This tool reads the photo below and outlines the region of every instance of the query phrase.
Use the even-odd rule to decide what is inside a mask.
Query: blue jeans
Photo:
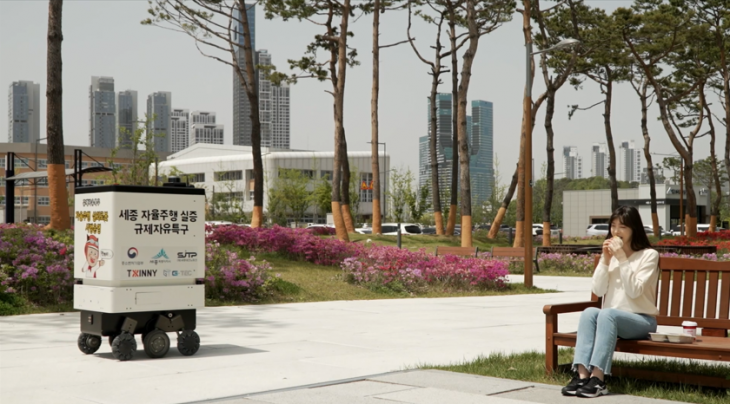
[[[578,328],[573,367],[575,371],[578,365],[582,365],[590,372],[596,367],[608,375],[611,371],[612,358],[618,336],[624,339],[646,339],[650,332],[655,332],[657,328],[656,319],[652,316],[624,311],[610,308],[608,309],[588,308],[581,315]]]

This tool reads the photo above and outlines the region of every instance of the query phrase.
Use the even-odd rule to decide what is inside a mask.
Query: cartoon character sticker
[[[85,277],[90,278],[96,278],[99,267],[103,266],[105,262],[104,260],[100,260],[99,247],[99,241],[97,237],[93,235],[87,235],[87,241],[85,245],[84,252],[86,260],[82,269],[85,274]]]

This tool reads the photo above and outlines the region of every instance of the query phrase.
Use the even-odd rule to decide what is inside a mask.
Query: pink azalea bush
[[[265,261],[257,263],[253,256],[248,259],[243,259],[235,252],[222,248],[217,241],[209,241],[206,245],[206,267],[205,272],[206,298],[222,300],[245,301],[253,302],[258,300],[266,294],[265,285],[269,277],[270,265]]]
[[[501,289],[507,286],[506,276],[508,272],[506,263],[500,261],[452,256],[436,256],[426,253],[425,250],[411,251],[388,246],[374,246],[362,251],[358,256],[347,258],[340,265],[344,272],[347,280],[352,283],[370,286],[382,286],[397,285],[397,289],[403,289],[409,292],[415,292],[427,286],[436,284],[458,289]]]
[[[73,244],[67,241],[72,238],[64,234],[44,232],[41,226],[24,224],[0,224],[0,295],[5,295],[2,300],[6,302],[8,295],[15,295],[23,298],[32,304],[45,305],[69,302],[73,300]],[[56,234],[61,241],[53,238],[52,234]]]
[[[272,228],[253,228],[237,226],[219,226],[207,229],[209,233],[206,240],[218,242],[222,245],[235,245],[253,254],[260,253],[278,253],[295,260],[301,260],[319,265],[337,265],[348,257],[356,256],[365,248],[359,243],[344,243],[334,238],[325,238],[319,237],[307,229],[295,229],[276,226]]]

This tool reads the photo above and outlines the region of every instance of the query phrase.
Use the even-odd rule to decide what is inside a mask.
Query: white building
[[[189,127],[190,115],[188,109],[173,109],[171,112],[171,127],[170,131],[171,141],[171,151],[175,153],[188,147],[190,138]]]
[[[563,192],[563,232],[565,236],[580,237],[586,236],[586,229],[590,224],[607,222],[611,215],[611,201],[610,188],[600,190],[579,190]],[[679,224],[680,213],[679,206],[679,185],[656,184],[658,223],[663,229],[668,230]],[[650,185],[640,185],[639,188],[625,189],[618,189],[619,206],[633,206],[638,209],[644,226],[652,226]],[[710,203],[709,192],[699,187],[694,187],[697,200],[697,213],[698,223],[709,223],[710,217]],[[687,201],[685,196],[683,212],[687,214]]]
[[[40,92],[40,84],[29,81],[18,81],[13,83],[9,86],[8,101],[8,143],[32,143],[37,141],[40,137],[40,99],[43,95]]]
[[[89,139],[89,146],[103,148],[114,148],[116,145],[117,130],[116,105],[116,94],[114,90],[114,79],[111,77],[102,77],[92,76],[89,91],[90,114]]]
[[[254,182],[251,146],[217,145],[198,143],[169,157],[159,165],[160,173],[169,173],[173,167],[193,178],[196,186],[205,188],[208,200],[212,199],[213,193],[228,193],[229,197],[241,201],[245,212],[251,212],[253,208],[253,192]],[[279,169],[297,169],[314,179],[332,178],[334,152],[300,151],[262,148],[264,171],[264,212],[268,207],[268,189],[272,182],[278,175]],[[371,151],[348,152],[351,170],[358,173],[359,183],[372,181]],[[361,190],[359,209],[357,213],[367,220],[372,216],[372,190]],[[384,154],[381,169],[381,186],[385,187],[386,175],[390,169],[388,156]],[[313,207],[306,212],[305,222],[325,222],[325,217],[317,215]]]
[[[598,176],[606,178],[610,177],[607,170],[609,166],[609,159],[610,155],[608,151],[607,143],[595,143],[592,145],[591,158],[591,177]]]
[[[578,179],[583,177],[582,172],[582,158],[578,154],[578,148],[575,146],[563,146],[563,174],[564,178]]]
[[[630,141],[623,141],[620,146],[618,155],[617,180],[632,182],[641,182],[641,173],[642,151],[636,148],[634,140]]]
[[[191,123],[188,144],[191,146],[200,143],[215,144],[222,145],[224,138],[224,126],[216,124],[216,116],[215,112],[199,111],[193,111],[191,115]]]

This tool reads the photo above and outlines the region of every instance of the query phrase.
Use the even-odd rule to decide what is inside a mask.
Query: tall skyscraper
[[[171,133],[171,92],[156,92],[149,95],[147,99],[147,106],[148,132],[154,135],[154,150],[157,152],[170,152],[172,148]]]
[[[37,141],[40,137],[40,99],[42,95],[40,92],[40,84],[29,81],[18,81],[13,83],[9,86],[8,103],[8,143],[32,143]]]
[[[574,146],[563,146],[563,172],[564,178],[577,179],[582,178],[582,157],[579,156],[578,152],[578,148]]]
[[[218,144],[222,145],[224,137],[224,125],[216,125],[216,116],[215,112],[195,111],[191,114],[191,119],[189,145],[191,146],[198,143]]]
[[[472,199],[476,206],[479,206],[490,198],[493,189],[494,183],[493,142],[493,103],[481,100],[473,100],[472,104],[470,148],[471,153],[470,168],[472,187]]]
[[[116,116],[116,94],[114,88],[114,79],[111,77],[106,77],[92,76],[89,91],[90,110],[89,143],[91,147],[108,148],[114,148],[116,145],[117,130],[116,125],[117,121]]]
[[[189,131],[190,117],[189,110],[185,109],[173,109],[171,112],[171,128],[170,132],[171,138],[171,152],[174,153],[186,149],[189,144],[190,135]]]
[[[137,91],[131,90],[127,90],[118,92],[116,98],[116,125],[117,131],[116,138],[117,144],[120,148],[127,149],[132,148],[132,141],[134,133],[137,128],[138,114],[138,104]]]
[[[605,178],[609,177],[607,170],[609,166],[609,156],[607,144],[603,143],[595,143],[592,145],[591,160],[591,176],[600,176]]]
[[[262,146],[283,149],[290,149],[290,86],[286,83],[282,83],[278,86],[271,83],[266,77],[264,72],[258,71],[258,77],[259,105],[262,136]],[[258,66],[268,66],[272,64],[272,56],[265,50],[260,50],[257,54]]]
[[[617,180],[632,182],[641,182],[641,151],[635,147],[634,140],[631,141],[623,141],[620,146],[618,160],[619,163],[617,171]]]
[[[233,145],[251,145],[251,134],[252,124],[250,118],[251,107],[246,93],[241,84],[240,79],[234,67],[233,72]],[[241,23],[235,22],[234,40],[239,44],[236,50],[236,55],[239,66],[245,67],[245,58],[243,50],[244,43],[243,28]],[[248,23],[251,36],[251,43],[254,59],[257,59],[255,39],[255,5],[249,4],[245,4]],[[234,18],[240,21],[241,16],[238,10],[234,10]],[[254,60],[254,65],[258,64],[258,60]],[[256,88],[259,83],[252,83]],[[245,68],[243,68],[244,76],[245,78]]]
[[[469,143],[471,188],[473,205],[478,206],[487,201],[491,195],[494,183],[493,148],[493,103],[475,99],[472,103],[472,115],[467,115],[467,136]],[[439,185],[442,195],[442,203],[450,203],[445,198],[451,183],[453,142],[452,137],[452,99],[451,94],[437,94],[437,145],[436,150],[439,174]],[[431,188],[431,167],[429,135],[419,137],[419,186]],[[428,127],[430,133],[430,102],[426,102],[429,106],[428,113]]]

